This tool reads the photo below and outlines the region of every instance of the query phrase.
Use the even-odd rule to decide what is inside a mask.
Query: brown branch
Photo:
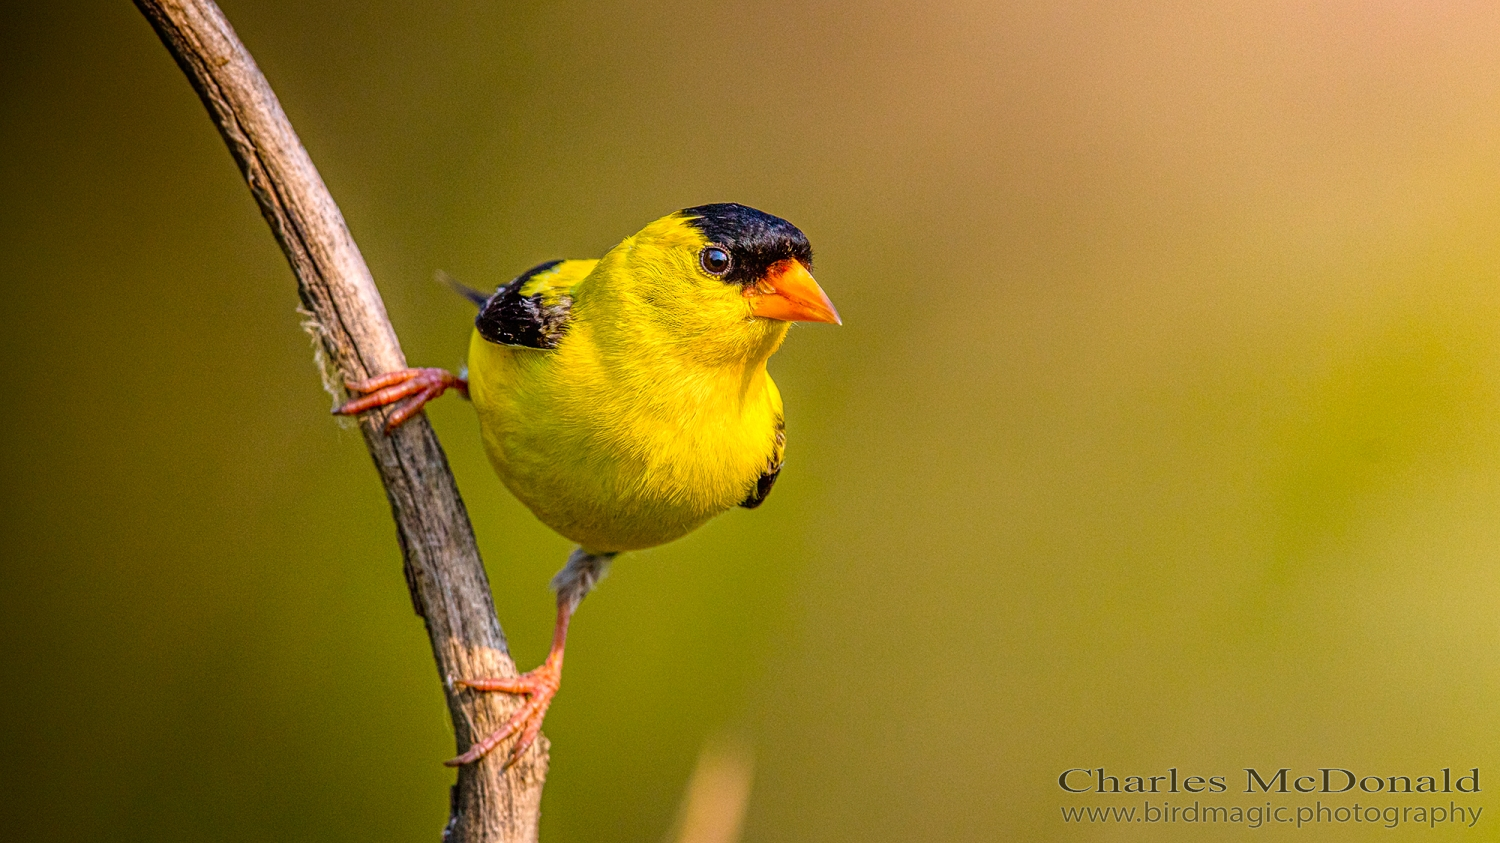
[[[206,105],[297,277],[299,293],[324,356],[335,382],[361,379],[407,366],[371,275],[337,207],[263,75],[213,0],[135,0]],[[419,415],[388,436],[381,428],[384,414],[375,413],[361,421],[361,429],[390,501],[405,562],[405,573],[417,613],[424,618],[461,750],[503,723],[518,702],[508,695],[454,691],[454,678],[515,674],[467,514],[444,454],[425,417]],[[449,841],[534,841],[547,762],[545,740],[504,771],[505,751],[460,769],[452,794],[452,815],[443,837]]]

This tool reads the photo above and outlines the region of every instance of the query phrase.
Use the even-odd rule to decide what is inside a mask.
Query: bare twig
[[[203,100],[296,274],[300,297],[336,382],[361,379],[407,366],[369,271],[337,207],[257,65],[212,0],[135,0]],[[454,691],[454,678],[515,674],[465,509],[440,446],[425,418],[419,415],[388,436],[381,429],[384,413],[368,414],[360,426],[389,498],[405,560],[405,573],[417,613],[424,618],[452,717],[459,751],[504,722],[517,701],[508,695]],[[453,841],[534,841],[547,762],[545,740],[508,770],[501,769],[507,753],[498,752],[460,769],[452,795],[452,813],[444,838]]]

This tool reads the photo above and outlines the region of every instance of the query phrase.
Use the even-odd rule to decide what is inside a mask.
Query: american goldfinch
[[[518,677],[456,680],[469,689],[527,695],[528,700],[505,725],[447,764],[472,763],[514,734],[511,762],[534,741],[559,685],[568,621],[617,553],[669,543],[735,505],[754,509],[768,496],[783,464],[785,440],[781,397],[765,366],[795,320],[841,324],[834,306],[811,276],[812,252],[805,234],[785,220],[739,204],[710,204],[686,209],[654,221],[595,260],[554,260],[527,271],[490,295],[462,289],[480,307],[470,345],[467,381],[441,369],[406,369],[348,385],[359,397],[334,410],[348,415],[399,402],[385,425],[391,430],[447,389],[457,389],[473,400],[487,454],[505,486],[545,524],[579,545],[553,581],[558,609],[552,648],[541,667]]]

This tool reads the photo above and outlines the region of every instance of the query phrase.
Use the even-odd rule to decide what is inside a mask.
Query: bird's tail
[[[449,287],[462,296],[472,302],[478,307],[482,307],[489,300],[490,295],[470,287],[458,281],[444,271],[440,269],[435,271],[434,280]]]

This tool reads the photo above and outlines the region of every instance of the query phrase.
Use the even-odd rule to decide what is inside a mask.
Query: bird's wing
[[[594,269],[597,260],[554,260],[536,266],[500,288],[482,304],[475,321],[476,329],[487,340],[498,344],[541,349],[556,348],[566,331],[573,298],[573,288]]]
[[[773,452],[756,483],[755,487],[739,506],[748,509],[753,509],[759,506],[769,495],[783,466],[785,447],[785,426],[783,416],[778,413],[776,417]]]

